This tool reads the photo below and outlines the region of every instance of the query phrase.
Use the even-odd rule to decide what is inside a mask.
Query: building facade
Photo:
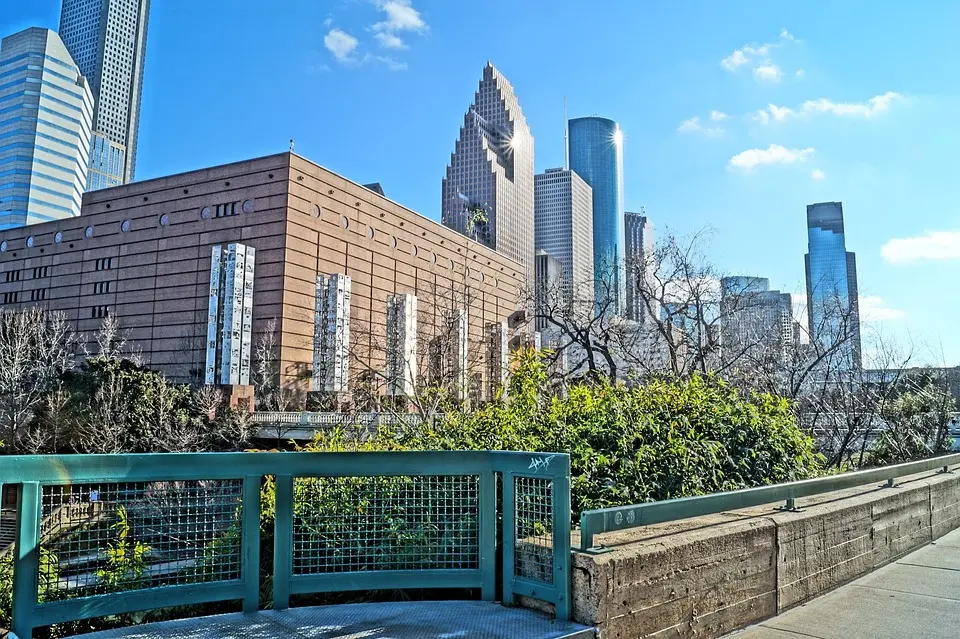
[[[643,298],[640,293],[641,278],[650,277],[649,269],[652,268],[651,260],[654,252],[654,230],[652,222],[642,213],[626,212],[624,216],[625,236],[625,315],[628,320],[642,322],[648,319],[648,312],[645,306]],[[654,309],[654,318],[659,312]]]
[[[537,250],[535,260],[535,329],[542,332],[551,326],[547,316],[554,305],[564,303],[564,297],[567,293],[565,283],[565,273],[562,263],[552,255],[543,250]]]
[[[561,169],[550,169],[535,176],[535,246],[539,262],[539,252],[544,251],[561,263],[564,282],[568,292],[577,291],[588,287],[591,299],[594,276],[592,214],[592,189],[573,171]]]
[[[245,344],[250,345],[250,367],[256,369],[258,344],[271,344],[266,369],[285,387],[307,392],[321,382],[331,392],[342,391],[342,374],[348,372],[347,391],[353,395],[386,395],[386,374],[405,367],[388,362],[388,299],[397,296],[415,296],[416,303],[405,307],[403,333],[392,348],[403,357],[415,357],[409,376],[393,374],[397,388],[428,378],[428,342],[448,333],[450,317],[455,317],[458,341],[451,348],[462,365],[456,375],[482,387],[490,353],[489,325],[504,322],[516,309],[524,280],[521,264],[290,152],[86,193],[81,216],[0,232],[0,306],[11,309],[34,305],[64,312],[90,345],[105,316],[115,317],[149,366],[180,382],[203,384],[212,365],[214,375],[223,370],[224,358],[239,352],[237,372],[241,376]],[[349,368],[315,370],[315,352],[349,354]],[[241,254],[244,269],[221,256]],[[318,289],[322,298],[318,330]],[[349,314],[348,332],[340,318]]]
[[[488,62],[473,101],[467,112],[442,183],[442,221],[444,225],[505,255],[523,265],[528,285],[532,285],[534,264],[534,141],[512,86],[498,70]]]
[[[842,202],[828,202],[807,205],[808,252],[805,256],[805,271],[810,341],[826,351],[837,352],[842,359],[839,366],[859,369],[861,365],[861,341],[858,290],[855,253],[846,251]]]
[[[727,365],[743,364],[743,368],[783,362],[789,355],[796,341],[791,294],[770,289],[768,278],[745,276],[730,276],[721,278],[721,360]]]
[[[605,118],[585,117],[570,120],[568,124],[570,168],[580,176],[593,190],[593,234],[597,305],[601,304],[600,296],[613,295],[612,303],[617,312],[622,312],[625,296],[623,275],[624,241],[623,137],[617,122]]]
[[[58,35],[47,29],[29,28],[0,41],[0,229],[15,227],[80,215],[82,196],[86,182],[90,134],[94,104],[90,88]]]
[[[94,190],[128,183],[134,180],[150,0],[62,0],[59,34],[84,76],[88,78],[96,104],[93,119],[93,134],[90,141],[89,168],[87,190]]]

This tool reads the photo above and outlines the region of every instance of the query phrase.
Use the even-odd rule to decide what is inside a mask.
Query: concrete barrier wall
[[[780,512],[773,505],[603,535],[597,540],[611,550],[601,554],[573,553],[573,608],[576,621],[598,627],[601,639],[716,637],[773,616],[884,565],[960,526],[960,474],[924,474],[903,478],[895,488],[881,488],[874,485],[798,500],[802,512]]]

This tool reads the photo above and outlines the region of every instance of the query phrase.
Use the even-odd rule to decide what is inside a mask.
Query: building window
[[[215,217],[219,218],[223,217],[232,216],[237,214],[237,202],[230,202],[232,203],[220,204],[216,205]]]
[[[15,282],[20,281],[20,270],[16,270],[14,271],[7,271],[5,274],[5,281],[9,283],[10,282]]]
[[[112,288],[112,281],[103,281],[94,283],[94,294],[101,294],[110,293]]]
[[[95,271],[109,270],[113,268],[113,257],[107,258],[100,258],[96,260],[95,265]]]
[[[15,304],[19,302],[19,294],[18,290],[13,292],[7,292],[3,294],[3,304]]]
[[[35,267],[33,270],[33,279],[45,278],[49,276],[49,272],[50,266],[43,266],[41,267]]]
[[[102,318],[109,317],[110,313],[109,310],[109,306],[103,305],[99,306],[95,306],[91,308],[91,319],[98,319]]]
[[[35,289],[30,291],[30,301],[42,301],[46,299],[47,293],[47,289]]]

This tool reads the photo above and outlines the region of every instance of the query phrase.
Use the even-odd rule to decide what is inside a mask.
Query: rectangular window
[[[109,317],[109,306],[102,305],[100,306],[95,306],[91,308],[91,319],[98,319],[102,318]]]
[[[42,301],[46,299],[47,295],[47,289],[35,289],[31,290],[30,297],[30,301]]]
[[[111,257],[109,258],[100,258],[96,260],[95,265],[95,271],[109,270],[113,268],[113,258]]]
[[[16,270],[14,271],[7,271],[5,274],[5,281],[9,283],[10,282],[15,282],[20,281],[20,270]]]
[[[220,204],[216,205],[215,217],[219,218],[224,217],[236,215],[237,211],[237,202],[230,202],[232,203]]]
[[[94,283],[94,294],[101,294],[110,293],[112,288],[112,281],[103,281]]]
[[[49,276],[49,272],[50,266],[43,266],[41,267],[35,267],[33,270],[33,278],[36,279],[45,278]]]
[[[3,294],[3,304],[14,304],[19,303],[19,292],[15,291],[16,292],[7,292]]]

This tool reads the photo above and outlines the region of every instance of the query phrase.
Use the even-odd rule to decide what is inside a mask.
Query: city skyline
[[[381,181],[391,198],[438,219],[435,185],[450,149],[450,123],[462,118],[464,92],[475,88],[476,69],[489,57],[513,81],[538,144],[537,170],[560,165],[563,157],[563,96],[567,96],[571,117],[596,114],[619,120],[625,135],[625,209],[645,207],[660,231],[689,235],[708,225],[715,229],[709,256],[724,272],[765,274],[778,289],[803,295],[803,274],[796,260],[806,250],[802,208],[809,202],[844,200],[850,249],[857,251],[864,327],[882,327],[903,340],[913,336],[931,346],[920,356],[933,363],[960,359],[960,340],[950,330],[951,305],[937,313],[925,313],[925,302],[955,276],[954,228],[960,223],[948,203],[956,196],[942,159],[958,137],[951,127],[925,128],[948,114],[951,95],[922,61],[958,54],[944,27],[959,14],[956,7],[936,2],[901,23],[881,18],[882,9],[864,16],[849,3],[759,9],[733,24],[723,11],[703,5],[694,14],[615,3],[601,16],[563,3],[548,14],[526,7],[481,47],[454,47],[480,29],[479,8],[467,8],[454,24],[451,10],[439,2],[412,2],[419,21],[391,28],[407,49],[383,50],[364,26],[386,20],[372,3],[346,3],[325,7],[280,7],[266,17],[243,4],[228,12],[216,2],[196,8],[175,1],[152,9],[139,177],[149,178],[286,148],[288,139],[322,163],[363,182]],[[57,27],[59,1],[15,5],[0,24],[5,34],[30,25]],[[544,65],[524,55],[547,42],[550,34],[577,24],[592,33],[583,46],[560,52],[556,64]],[[222,30],[246,41],[245,47],[210,48],[201,27],[207,17]],[[866,21],[871,30],[860,38],[867,58],[834,30],[855,21]],[[911,42],[910,62],[899,63],[879,44],[895,34]],[[252,86],[251,76],[262,85],[224,110],[216,97],[233,87]],[[325,40],[335,29],[359,41],[351,50],[337,57]],[[659,33],[677,29],[693,47],[671,42]],[[415,108],[383,109],[382,94]],[[295,80],[298,91],[272,91]],[[251,136],[237,140],[238,126],[250,130]],[[429,91],[430,100],[413,100]],[[913,214],[898,221],[902,209]],[[504,10],[496,1],[487,9]]]

